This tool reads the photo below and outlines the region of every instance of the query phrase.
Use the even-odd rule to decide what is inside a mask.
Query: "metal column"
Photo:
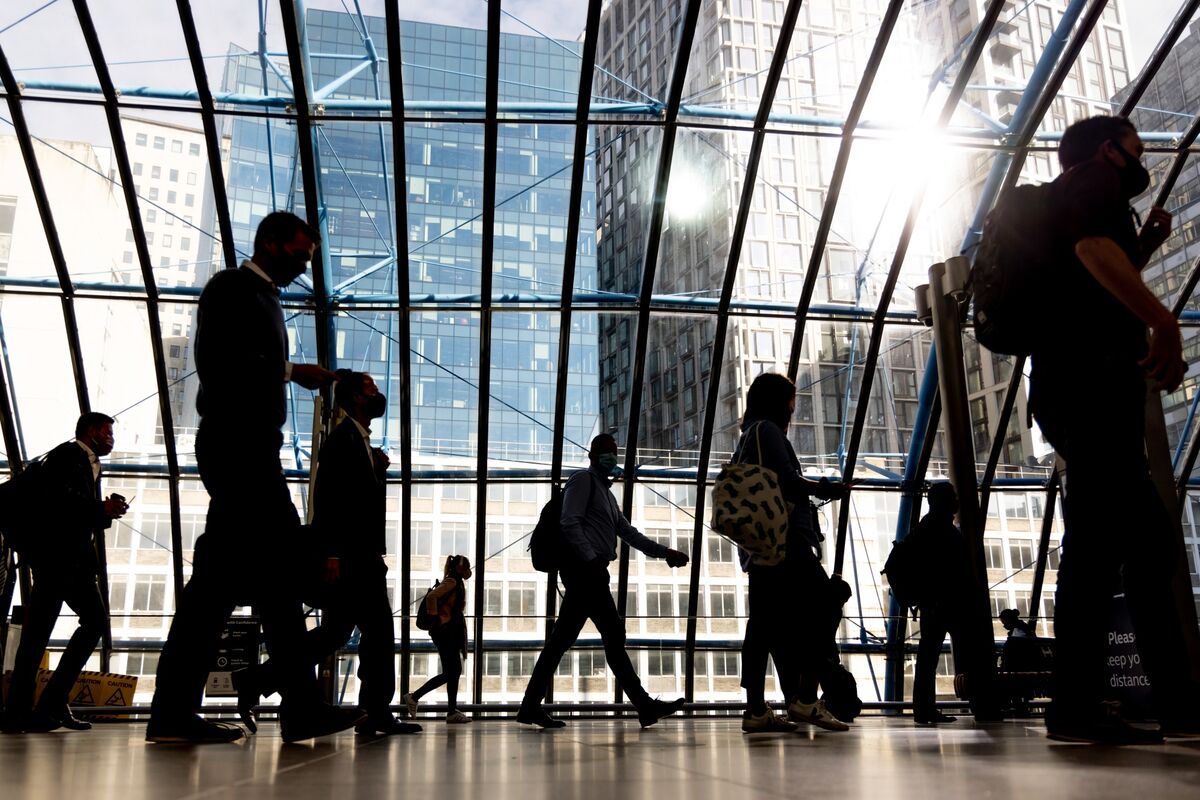
[[[928,303],[932,311],[934,329],[934,349],[936,353],[949,474],[959,497],[959,524],[966,542],[975,596],[968,601],[968,623],[964,628],[966,642],[954,642],[957,670],[967,676],[967,695],[977,716],[991,716],[990,695],[995,675],[994,639],[987,589],[987,575],[983,547],[983,524],[976,490],[977,476],[962,347],[962,328],[966,303],[965,282],[970,266],[968,258],[956,256],[929,269]]]

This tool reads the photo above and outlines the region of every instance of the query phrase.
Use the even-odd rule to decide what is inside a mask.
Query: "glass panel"
[[[6,294],[0,306],[0,320],[5,347],[2,353],[7,362],[6,369],[9,391],[15,399],[14,406],[18,435],[23,445],[25,458],[41,456],[58,444],[73,437],[75,421],[80,413],[60,301],[56,299]]]
[[[587,3],[577,2],[542,8],[538,6],[502,10],[499,103],[541,101],[549,108],[558,107],[560,113],[574,115],[578,92],[583,32],[586,25]],[[452,29],[446,29],[446,37],[450,38]]]
[[[39,143],[37,150],[38,162],[54,216],[70,274],[76,281],[110,283],[139,286],[143,284],[141,268],[133,242],[123,191],[120,185],[105,113],[99,106],[75,106],[65,116],[58,104],[26,102],[25,107],[31,134]],[[47,262],[42,266],[41,274],[53,274],[52,264]],[[147,190],[146,199],[157,199],[157,192]]]
[[[408,183],[408,232],[411,289],[416,294],[437,293],[454,295],[479,292],[481,284],[481,207],[483,195],[482,166],[483,127],[479,125],[455,124],[405,125],[405,146]]]
[[[422,110],[422,101],[436,100],[456,101],[482,104],[486,100],[487,5],[471,4],[456,10],[455,21],[460,27],[451,27],[440,24],[446,17],[437,7],[408,4],[402,10],[401,34],[405,104],[415,110]],[[441,111],[437,116],[444,116],[447,112]],[[481,115],[478,111],[469,116]],[[459,115],[452,111],[449,115]]]
[[[600,126],[595,130],[599,144],[596,159],[599,176],[597,183],[596,213],[597,259],[599,270],[598,289],[602,292],[618,293],[626,296],[614,297],[613,301],[627,301],[627,295],[635,295],[639,292],[644,268],[647,233],[662,135],[658,128],[643,129],[626,127]],[[582,273],[577,277],[576,288],[581,288]]]
[[[449,458],[457,466],[473,468],[478,428],[479,387],[478,378],[479,344],[479,315],[475,312],[448,308],[439,311],[417,312],[411,316],[412,357],[411,362],[413,415],[412,430],[414,459],[438,456]]]
[[[18,81],[24,82],[29,90],[73,84],[97,85],[98,81],[73,5],[64,2],[47,3],[43,0],[13,0],[5,4],[0,16],[0,44]],[[46,42],[54,42],[53,47],[47,47]]]
[[[207,72],[210,89],[215,93],[226,91],[244,92],[253,96],[263,96],[265,87],[267,94],[292,99],[287,49],[278,3],[247,3],[240,0],[212,0],[208,2],[192,4],[192,11]],[[268,51],[264,60],[258,52],[259,6],[265,8],[265,42]]]
[[[701,347],[707,343],[710,350],[715,331],[715,321],[709,317],[656,314],[651,317],[648,344],[638,458],[639,468],[695,468],[698,455],[707,399],[708,368],[701,365]],[[730,422],[723,419],[717,423],[722,428]]]
[[[596,55],[597,63],[592,85],[593,96],[605,102],[647,104],[665,103],[675,60],[683,7],[680,3],[648,4],[614,4],[606,5],[602,13],[600,36]]]
[[[238,258],[250,258],[255,231],[262,218],[272,211],[291,211],[305,217],[303,172],[298,152],[294,124],[279,118],[266,119],[217,115],[217,127],[229,140],[229,160],[225,167],[229,209]],[[311,286],[311,278],[305,277],[291,286],[291,291],[298,291]],[[151,140],[152,148],[158,143]]]
[[[715,301],[719,298],[729,258],[729,248],[752,138],[750,134],[681,130],[677,135],[666,201],[666,211],[655,279],[655,295],[671,295],[680,302],[699,300]]]
[[[554,428],[558,372],[558,341],[560,337],[560,318],[558,313],[500,312],[493,315],[489,431],[489,462],[492,468],[501,469],[540,464],[549,465],[556,436]],[[591,429],[594,415],[569,414],[564,432],[566,439],[582,443]],[[596,392],[596,377],[594,372],[576,376],[576,383],[590,379],[592,394]]]
[[[145,86],[147,74],[152,74],[154,88],[195,94],[196,84],[176,7],[168,3],[110,4],[88,4],[113,84],[124,94],[130,89]]]
[[[476,577],[487,583],[491,578],[485,565],[483,569],[476,563],[476,505],[477,491],[474,483],[460,482],[430,483],[414,484],[412,494],[412,560],[411,583],[410,610],[415,616],[415,604],[436,581],[444,577],[444,565],[450,555],[466,555],[476,568]],[[475,580],[467,581],[465,614],[470,647],[475,641],[475,597],[480,588]],[[421,664],[418,656],[412,678],[415,687],[439,672],[436,653],[432,653],[427,663]],[[469,660],[458,689],[460,699],[467,702],[472,695],[472,671]],[[428,641],[427,635],[414,627],[411,631],[414,647],[424,647]],[[437,690],[429,702],[444,702],[442,690]],[[428,463],[423,460],[413,465],[416,470],[427,467]]]
[[[139,207],[156,284],[161,288],[202,285],[214,264],[220,265],[223,257],[213,198],[205,138],[200,117],[194,114],[169,114],[156,112],[153,117],[122,117],[123,134],[139,198]],[[134,249],[127,229],[124,253]]]

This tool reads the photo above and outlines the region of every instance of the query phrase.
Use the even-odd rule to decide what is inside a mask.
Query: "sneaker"
[[[447,714],[446,719],[446,724],[466,724],[472,722],[472,718],[458,710],[456,710]]]
[[[812,703],[802,703],[797,700],[790,703],[787,709],[787,715],[790,720],[810,724],[831,731],[848,731],[850,726],[838,719],[826,709],[823,701],[819,699]]]
[[[742,714],[742,732],[747,733],[774,732],[784,733],[796,731],[799,725],[789,720],[784,714],[778,714],[769,708],[760,715],[754,715],[748,710]]]
[[[665,701],[657,699],[651,699],[638,709],[639,722],[642,728],[650,727],[662,718],[672,715],[681,709],[686,701],[683,697],[670,701]]]
[[[409,718],[416,719],[419,704],[417,699],[412,693],[408,693],[403,696],[402,700],[406,708],[407,714]]]
[[[566,727],[566,723],[562,720],[551,717],[540,705],[528,707],[522,705],[518,712],[516,719],[518,723],[538,726],[543,729],[554,729]]]
[[[1163,734],[1160,730],[1136,727],[1122,717],[1116,705],[1111,703],[1101,703],[1096,709],[1076,710],[1071,714],[1056,710],[1053,705],[1048,710],[1046,718],[1048,738],[1055,741],[1077,743],[1120,745],[1159,744],[1163,742]]]

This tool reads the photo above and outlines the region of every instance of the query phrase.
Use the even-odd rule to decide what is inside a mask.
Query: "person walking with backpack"
[[[820,682],[832,680],[836,664],[827,657],[835,634],[834,596],[829,578],[817,554],[821,537],[814,527],[810,496],[833,500],[844,497],[847,489],[841,482],[807,480],[801,473],[800,463],[786,433],[796,406],[796,385],[784,375],[764,372],[751,383],[734,460],[761,465],[775,474],[784,500],[790,505],[784,561],[774,565],[757,563],[746,550],[738,547],[742,568],[748,575],[748,617],[742,651],[742,684],[748,700],[742,723],[744,733],[794,730],[800,722],[835,731],[849,730],[849,726],[829,712],[816,694]],[[786,717],[776,714],[765,701],[765,679],[769,656],[774,662],[788,704]]]
[[[929,511],[909,539],[918,568],[916,577],[923,589],[919,597],[920,638],[913,683],[914,719],[921,725],[953,723],[957,718],[938,712],[936,705],[936,673],[945,637],[949,634],[957,652],[960,644],[962,609],[968,607],[970,564],[964,537],[953,520],[959,505],[954,487],[948,481],[932,485],[928,492]]]
[[[516,721],[545,728],[562,728],[566,723],[549,715],[541,705],[559,662],[577,638],[588,618],[593,622],[602,637],[607,663],[637,711],[641,727],[647,727],[682,708],[683,697],[670,702],[651,698],[642,685],[626,651],[624,624],[609,590],[608,564],[616,558],[617,536],[649,556],[664,559],[673,569],[687,565],[689,556],[648,539],[626,520],[610,490],[611,476],[618,463],[618,446],[610,434],[600,434],[591,441],[588,470],[573,473],[564,488],[560,521],[563,540],[560,574],[565,590],[558,618],[535,664]]]
[[[451,724],[465,724],[471,722],[471,718],[457,709],[457,695],[463,660],[467,657],[467,631],[465,617],[466,595],[466,582],[472,575],[470,560],[464,555],[451,555],[446,559],[443,579],[425,595],[422,601],[431,620],[429,634],[438,651],[442,673],[432,677],[419,688],[403,697],[409,718],[416,718],[420,699],[445,684],[447,691],[447,707],[446,723]]]
[[[53,448],[40,468],[32,515],[41,529],[36,535],[31,531],[21,557],[31,565],[33,588],[27,601],[28,621],[17,649],[5,714],[0,729],[5,733],[42,733],[64,728],[71,730],[90,730],[91,723],[74,717],[68,706],[70,692],[108,625],[108,611],[97,584],[99,572],[98,548],[104,541],[96,532],[105,529],[129,510],[124,498],[116,493],[101,501],[100,458],[110,455],[114,447],[113,418],[98,412],[86,412],[76,422],[75,439]],[[51,679],[33,706],[38,667],[64,603],[76,613],[80,623],[70,638]]]
[[[1101,116],[1074,123],[1064,132],[1058,154],[1064,173],[1050,186],[1048,227],[1052,232],[1055,314],[1029,323],[1041,325],[1038,343],[1033,347],[1030,405],[1043,434],[1068,465],[1064,535],[1055,606],[1056,640],[1052,700],[1045,719],[1050,739],[1126,744],[1160,740],[1160,733],[1130,726],[1106,700],[1106,636],[1112,596],[1123,586],[1163,734],[1200,733],[1200,690],[1191,679],[1170,579],[1178,550],[1169,515],[1151,479],[1145,453],[1146,378],[1156,390],[1176,390],[1185,372],[1180,329],[1174,316],[1144,283],[1139,272],[1170,233],[1170,215],[1161,208],[1152,209],[1139,233],[1130,204],[1151,182],[1140,160],[1144,149],[1136,129],[1127,119]],[[1120,498],[1111,494],[1114,478],[1122,488]]]

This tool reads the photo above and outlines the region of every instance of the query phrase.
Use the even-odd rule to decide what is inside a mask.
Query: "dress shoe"
[[[60,727],[75,731],[80,731],[89,730],[93,727],[91,722],[75,717],[67,706],[63,706],[53,711],[43,712],[47,716],[58,722]]]
[[[352,728],[365,719],[367,714],[356,708],[343,708],[322,703],[315,703],[296,708],[285,705],[281,707],[279,715],[281,735],[284,742],[290,743],[333,734]]]
[[[954,716],[943,714],[937,711],[930,713],[918,713],[914,714],[915,722],[919,725],[926,725],[947,724],[955,722],[958,719]]]
[[[651,726],[664,717],[674,714],[682,708],[685,702],[685,698],[678,698],[672,701],[664,701],[657,699],[651,699],[642,705],[638,710],[638,716],[641,727],[646,728]]]
[[[562,720],[551,717],[540,705],[528,706],[521,705],[516,718],[519,724],[535,725],[543,729],[554,729],[566,727],[566,723]]]
[[[244,669],[233,672],[231,676],[234,689],[237,693],[237,711],[243,723],[251,734],[255,734],[257,730],[257,714],[255,709],[259,702],[261,695],[257,682],[252,679],[250,670]]]
[[[26,716],[23,725],[23,730],[27,733],[46,733],[54,731],[64,727],[63,723],[55,716],[40,710],[35,709]]]
[[[381,736],[415,734],[423,730],[419,724],[402,722],[390,714],[375,716],[369,716],[355,726],[355,734],[367,736]]]
[[[1163,742],[1163,734],[1159,729],[1138,727],[1125,720],[1114,703],[1101,703],[1097,706],[1078,708],[1061,708],[1052,703],[1046,714],[1047,737],[1052,740],[1064,742],[1112,745],[1132,745],[1159,744]]]
[[[16,715],[4,714],[0,719],[0,734],[6,734],[13,735],[23,733],[23,720],[17,718]]]
[[[236,741],[244,736],[242,729],[234,725],[209,721],[195,715],[191,715],[175,719],[163,719],[152,717],[147,727],[146,741],[156,743],[200,744],[217,743],[227,743]]]

